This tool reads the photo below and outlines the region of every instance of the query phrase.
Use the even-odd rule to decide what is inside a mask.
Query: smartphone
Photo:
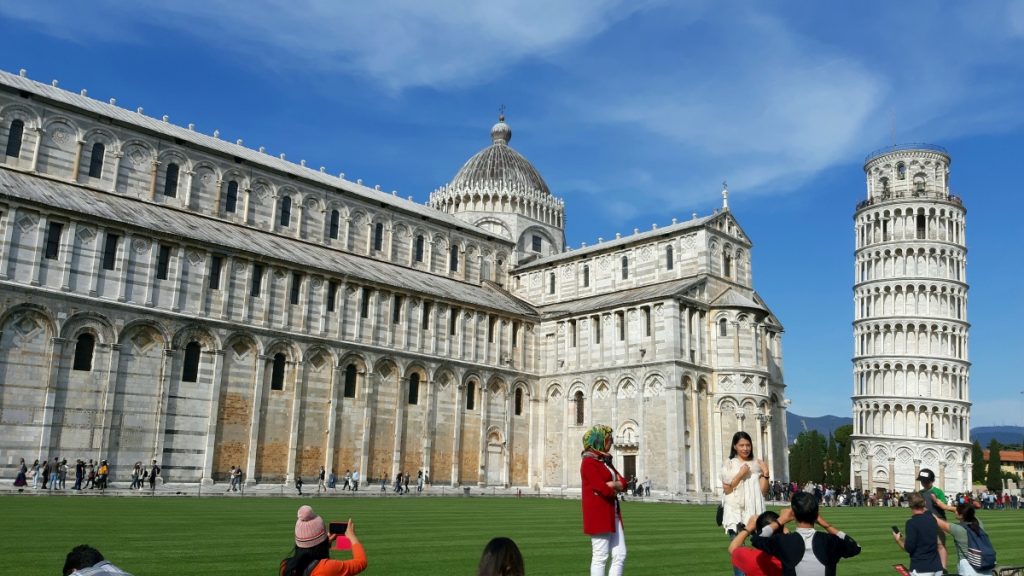
[[[894,525],[895,526],[891,526],[892,532],[895,534],[899,534],[900,532],[899,528],[898,527]]]
[[[348,524],[347,522],[330,522],[329,527],[329,532],[332,534],[338,535],[340,536],[345,534],[347,530]]]

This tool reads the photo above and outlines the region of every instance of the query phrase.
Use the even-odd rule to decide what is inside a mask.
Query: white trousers
[[[626,545],[621,521],[616,517],[616,531],[592,536],[592,560],[590,572],[590,576],[605,576],[605,566],[610,552],[611,555],[611,566],[607,576],[622,576],[626,553]]]
[[[975,571],[966,558],[961,558],[958,563],[958,574],[965,576],[990,576],[994,573],[991,570],[983,572]]]

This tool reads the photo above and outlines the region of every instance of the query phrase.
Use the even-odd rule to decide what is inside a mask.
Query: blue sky
[[[515,147],[536,165],[556,195],[566,199],[566,239],[572,247],[720,207],[720,182],[729,179],[731,209],[754,242],[753,266],[756,287],[786,326],[784,358],[792,410],[807,416],[850,413],[852,335],[853,209],[865,195],[862,163],[866,153],[892,143],[925,142],[946,146],[952,157],[951,186],[968,207],[968,266],[973,425],[1024,424],[1024,383],[1015,362],[1021,358],[1024,187],[1015,175],[1024,160],[1024,2],[681,2],[590,0],[475,2],[404,0],[371,2],[177,0],[141,9],[140,4],[97,0],[86,2],[0,2],[1,68],[13,72],[26,67],[29,77],[107,100],[185,125],[279,154],[424,201],[431,191],[447,182],[469,156],[489,143],[488,131],[504,103]]]

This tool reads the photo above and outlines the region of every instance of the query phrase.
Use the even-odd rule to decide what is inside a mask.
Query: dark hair
[[[769,524],[779,519],[778,513],[771,511],[765,511],[757,517],[755,525],[755,534],[760,534],[763,529]]]
[[[976,533],[980,533],[980,526],[976,519],[975,508],[972,502],[961,502],[956,505],[956,511],[961,519],[961,523],[971,529]]]
[[[495,537],[484,548],[477,571],[477,576],[525,576],[525,571],[523,558],[517,546],[513,540],[505,537]]]
[[[281,562],[280,576],[301,576],[309,565],[315,561],[329,558],[330,544],[330,540],[327,540],[309,548],[294,547],[292,553]]]
[[[797,522],[814,524],[819,514],[819,505],[816,497],[812,494],[805,492],[798,492],[793,495],[791,502],[791,507]]]
[[[731,459],[737,456],[736,445],[741,439],[747,440],[753,448],[753,443],[751,438],[749,434],[743,431],[738,431],[733,435],[729,457]],[[750,459],[753,460],[753,451],[751,451],[751,455]]]
[[[76,570],[91,567],[103,561],[104,557],[98,550],[86,544],[82,544],[74,548],[67,554],[62,574],[66,576],[71,574]]]

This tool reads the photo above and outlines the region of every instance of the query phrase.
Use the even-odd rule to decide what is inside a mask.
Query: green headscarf
[[[584,450],[591,450],[603,454],[605,453],[605,446],[606,438],[612,437],[613,429],[604,425],[597,425],[590,428],[583,436],[583,446]]]

